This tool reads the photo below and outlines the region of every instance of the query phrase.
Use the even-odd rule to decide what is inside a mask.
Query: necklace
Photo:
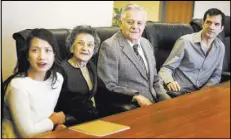
[[[68,61],[73,67],[77,68],[86,67],[86,63],[88,62],[81,62],[77,60],[76,60],[73,58],[69,59]],[[83,64],[80,64],[81,63]]]

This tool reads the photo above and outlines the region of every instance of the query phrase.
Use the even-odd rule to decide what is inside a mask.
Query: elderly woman
[[[72,31],[68,37],[66,41],[66,45],[70,50],[72,54],[71,58],[62,62],[61,65],[63,69],[64,82],[58,102],[56,109],[60,111],[60,110],[64,112],[66,118],[65,125],[69,126],[77,124],[98,118],[98,113],[96,109],[92,100],[96,92],[97,86],[97,76],[96,67],[90,59],[98,50],[100,42],[99,36],[96,30],[90,26],[76,26]]]

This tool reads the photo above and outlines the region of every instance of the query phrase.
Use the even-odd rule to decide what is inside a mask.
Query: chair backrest
[[[65,41],[70,32],[70,30],[68,29],[49,29],[49,31],[51,31],[55,37],[57,41],[59,46],[60,54],[59,54],[61,59],[65,59],[69,54],[69,52],[66,47],[65,45]],[[18,57],[20,57],[21,51],[22,51],[25,46],[26,48],[26,39],[31,31],[31,29],[27,29],[25,30],[24,30],[17,32],[13,34],[13,38],[15,39],[16,43],[17,58]]]
[[[61,60],[68,58],[69,58],[70,54],[69,48],[68,50],[65,44],[66,40],[71,31],[71,29],[47,29],[52,32],[52,33],[56,39],[58,43],[59,47],[60,56]],[[25,30],[24,30],[17,32],[13,34],[13,38],[14,38],[16,42],[16,46],[17,56],[18,58],[20,56],[21,52],[26,45],[26,39],[28,36],[31,30],[32,29],[27,29]],[[101,41],[102,42],[107,39],[111,37],[114,33],[118,31],[120,29],[117,27],[96,27],[96,29],[99,33],[99,34]],[[98,57],[98,53],[96,53],[96,54],[93,58],[94,63],[97,64]]]
[[[109,38],[115,33],[119,30],[119,27],[97,27],[95,28],[98,32],[100,37],[101,43],[107,39]],[[92,57],[92,61],[97,65],[98,61],[98,53],[97,53]]]
[[[145,29],[145,32],[147,36],[147,38],[151,43],[154,48],[155,55],[156,59],[156,66],[158,72],[160,68],[168,57],[177,39],[186,34],[190,34],[193,33],[193,30],[191,26],[187,24],[174,23],[160,23],[148,22]]]
[[[182,24],[172,24],[160,23],[149,21],[146,25],[145,29],[142,35],[144,37],[148,39],[151,43],[154,48],[156,58],[157,66],[157,70],[158,72],[160,68],[164,62],[167,58],[176,40],[183,35],[194,32],[191,30],[193,30],[190,25]],[[71,31],[70,29],[49,29],[54,35],[59,45],[60,52],[60,56],[62,60],[68,57],[69,57],[70,53],[68,49],[67,49],[65,45],[65,41],[67,37]],[[25,47],[25,42],[26,38],[31,30],[32,29],[27,29],[13,34],[13,38],[16,40],[17,56],[18,58],[20,55],[20,53],[23,47]],[[101,41],[102,42],[110,37],[119,30],[119,27],[95,27],[95,28],[99,33]],[[96,53],[96,55],[92,57],[93,62],[97,65],[98,57],[98,53]]]

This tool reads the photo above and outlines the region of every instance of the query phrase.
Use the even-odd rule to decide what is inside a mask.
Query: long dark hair
[[[34,38],[38,38],[46,41],[50,44],[53,50],[55,56],[54,60],[55,59],[53,64],[49,71],[47,71],[46,76],[47,77],[51,76],[52,77],[52,81],[51,85],[52,89],[57,80],[57,72],[60,72],[60,64],[59,49],[58,44],[52,33],[46,29],[37,29],[38,28],[31,30],[31,31],[26,39],[26,47],[23,47],[23,49],[21,51],[20,57],[18,57],[18,61],[16,66],[14,70],[14,74],[9,77],[3,84],[4,94],[10,81],[15,77],[20,76],[20,77],[29,75],[28,74],[28,70],[30,66],[30,64],[28,60],[29,49],[31,44],[31,40]]]

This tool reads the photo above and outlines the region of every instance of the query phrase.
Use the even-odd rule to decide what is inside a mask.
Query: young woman
[[[26,40],[26,48],[22,50],[22,53],[18,60],[17,66],[16,66],[14,74],[10,77],[4,82],[4,117],[2,123],[2,138],[28,137],[44,132],[50,131],[57,125],[58,129],[65,120],[65,115],[61,112],[53,112],[58,99],[63,82],[63,77],[58,71],[58,46],[56,41],[51,32],[45,29],[33,29]]]

